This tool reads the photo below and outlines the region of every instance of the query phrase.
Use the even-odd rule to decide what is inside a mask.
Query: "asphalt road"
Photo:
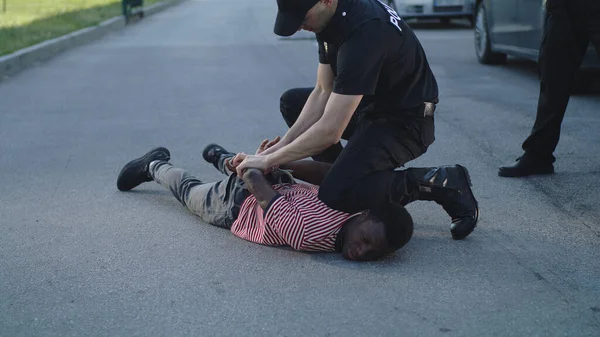
[[[384,261],[352,264],[336,254],[309,254],[247,243],[224,230],[203,224],[157,184],[149,183],[127,194],[116,190],[115,181],[122,164],[158,145],[170,147],[174,163],[209,181],[221,176],[200,157],[206,143],[217,142],[235,151],[252,151],[263,138],[284,134],[286,127],[279,114],[279,97],[286,88],[314,85],[318,52],[310,34],[280,40],[271,32],[275,11],[274,1],[210,0],[187,2],[0,82],[0,336],[569,336],[600,336],[600,154],[600,94],[572,97],[564,123],[555,175],[515,180],[497,177],[497,166],[514,161],[533,122],[538,89],[534,65],[512,59],[507,66],[490,67],[477,64],[472,47],[472,31],[461,26],[443,27],[436,24],[414,25],[440,84],[441,102],[436,113],[436,142],[411,167],[461,163],[469,168],[481,209],[480,225],[468,239],[459,242],[451,240],[447,214],[435,203],[419,202],[408,206],[417,224],[414,238],[406,247]]]

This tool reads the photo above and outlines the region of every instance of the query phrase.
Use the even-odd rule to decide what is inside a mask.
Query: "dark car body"
[[[477,38],[478,30],[487,29],[487,37],[489,41],[489,48],[492,53],[505,54],[532,60],[537,62],[542,38],[546,15],[545,10],[546,0],[478,0],[476,4],[476,11],[475,16],[483,14],[480,8],[484,7],[485,20],[476,21],[476,48],[478,43]],[[589,68],[600,69],[600,58],[591,43],[582,65],[583,68]],[[481,27],[480,24],[486,24],[487,27]],[[482,61],[480,56],[478,52],[478,58]],[[485,64],[494,62],[481,62]]]

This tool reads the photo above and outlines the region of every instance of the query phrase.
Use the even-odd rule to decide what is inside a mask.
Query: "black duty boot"
[[[149,173],[149,164],[153,161],[157,160],[168,161],[170,160],[170,154],[169,150],[163,147],[159,147],[151,150],[143,156],[131,161],[124,166],[119,175],[117,181],[117,186],[120,191],[128,191],[145,182],[152,181],[152,178]]]
[[[445,166],[433,168],[408,168],[409,179],[415,180],[419,182],[418,192],[414,191],[411,200],[430,200],[440,204],[452,219],[451,230],[452,238],[456,240],[462,239],[466,237],[473,231],[477,224],[479,215],[478,203],[473,194],[471,188],[471,183],[469,174],[466,168],[460,165],[453,166]]]
[[[209,163],[213,164],[216,169],[224,173],[223,163],[218,162],[222,159],[222,155],[228,155],[228,157],[232,157],[236,155],[228,151],[220,145],[216,144],[208,144],[203,151],[203,158]]]
[[[552,161],[544,161],[538,160],[525,155],[518,158],[516,162],[512,165],[502,166],[499,168],[498,175],[504,177],[522,177],[532,175],[554,174],[554,167]]]

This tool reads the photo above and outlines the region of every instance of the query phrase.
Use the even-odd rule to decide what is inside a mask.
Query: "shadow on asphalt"
[[[124,192],[125,193],[128,193],[134,195],[157,195],[161,196],[166,195],[171,195],[168,190],[152,189],[136,189],[138,190],[133,190]],[[123,193],[123,192],[121,192],[119,193]]]
[[[357,270],[381,274],[383,269],[392,268],[393,272],[397,272],[396,266],[401,264],[407,258],[403,257],[404,253],[402,250],[398,251],[379,260],[363,262],[346,260],[341,253],[309,253],[312,261],[318,263],[350,270]]]
[[[439,263],[450,270],[455,267],[456,260],[454,256],[442,255],[437,256],[434,252],[439,251],[453,250],[458,254],[463,254],[463,252],[472,250],[477,251],[482,244],[476,239],[468,239],[458,242],[451,239],[448,231],[441,228],[430,228],[419,224],[415,224],[417,228],[413,237],[408,244],[395,252],[379,260],[364,262],[349,261],[344,258],[341,253],[309,253],[312,261],[317,263],[344,269],[360,271],[381,275],[388,274],[396,274],[401,273],[403,269],[409,262],[419,265],[426,264],[433,254]]]

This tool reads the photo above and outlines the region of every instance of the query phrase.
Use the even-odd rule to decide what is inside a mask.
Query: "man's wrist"
[[[270,168],[277,165],[277,164],[278,163],[274,162],[274,158],[272,153],[265,155],[265,160],[267,168]]]
[[[276,154],[268,154],[266,159],[267,167],[268,168],[272,170],[273,169],[279,169],[281,164],[284,164],[276,157],[281,157]]]

